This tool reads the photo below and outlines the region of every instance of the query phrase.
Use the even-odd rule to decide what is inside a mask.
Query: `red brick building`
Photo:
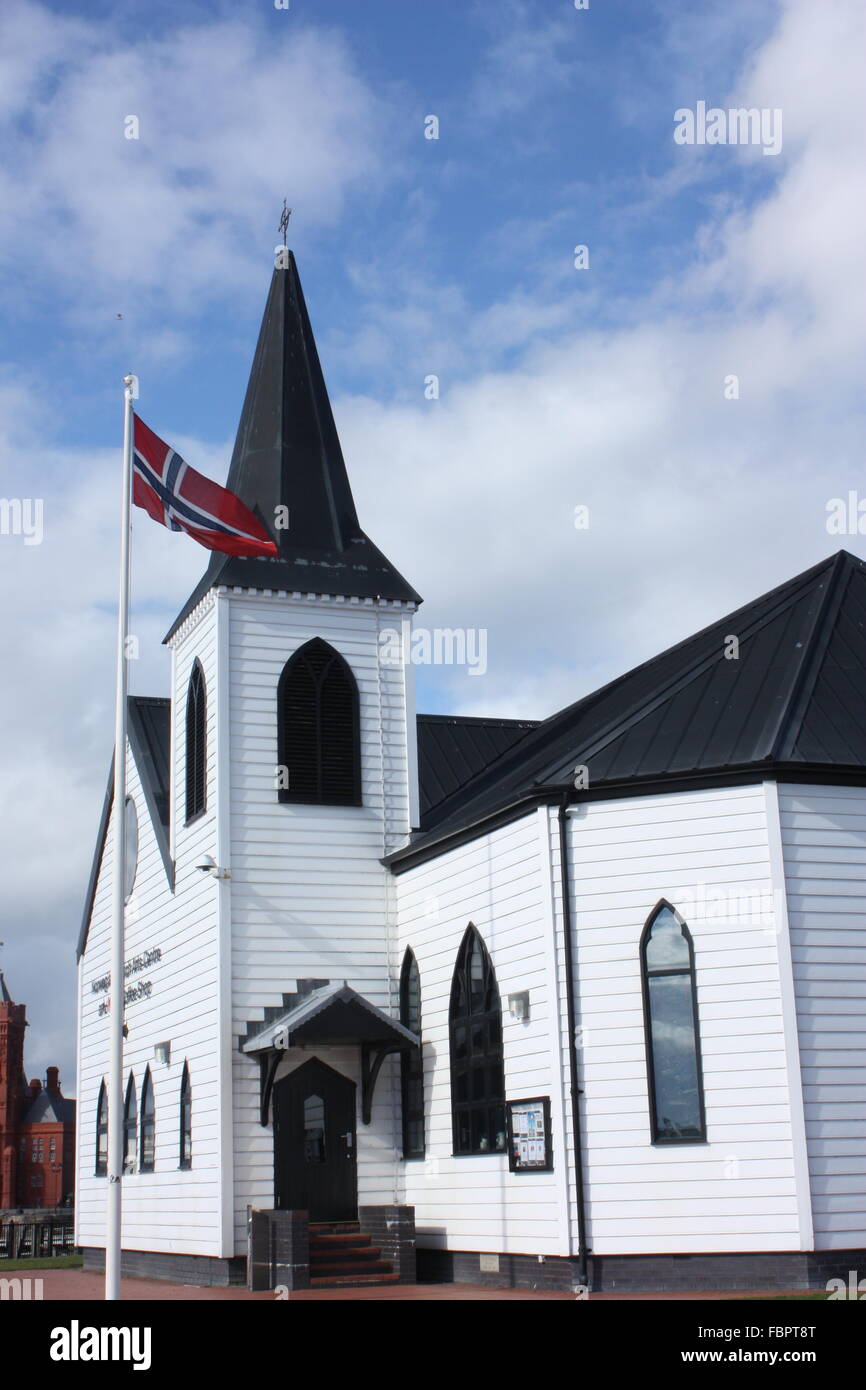
[[[26,1026],[26,1006],[13,1001],[0,971],[0,1210],[21,1207],[33,1208],[61,1206],[74,1189],[75,1101],[62,1096],[57,1067],[48,1067],[45,1084],[38,1080],[27,1083],[24,1071],[24,1038]]]

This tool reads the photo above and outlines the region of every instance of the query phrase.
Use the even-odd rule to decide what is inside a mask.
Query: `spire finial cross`
[[[290,218],[293,210],[287,206],[287,200],[284,198],[282,211],[278,229],[282,234],[284,247],[287,247],[287,232]]]

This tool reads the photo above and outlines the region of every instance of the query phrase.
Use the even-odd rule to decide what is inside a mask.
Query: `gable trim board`
[[[127,726],[129,749],[138,769],[143,795],[158,846],[170,891],[174,891],[175,867],[169,833],[171,801],[169,783],[169,743],[174,725],[171,700],[152,697],[129,696]],[[77,960],[84,954],[95,897],[113,805],[114,785],[114,755],[112,755],[82,918],[77,947]],[[156,727],[152,727],[153,721],[144,722],[143,706],[159,709],[168,715],[168,736],[160,748]],[[165,765],[163,770],[161,754],[164,750]]]

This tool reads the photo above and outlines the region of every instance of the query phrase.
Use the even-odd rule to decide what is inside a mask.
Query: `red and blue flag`
[[[236,495],[197,472],[135,414],[134,420],[133,475],[133,501],[159,523],[172,530],[185,532],[206,548],[238,556],[278,556],[278,548],[261,523]]]

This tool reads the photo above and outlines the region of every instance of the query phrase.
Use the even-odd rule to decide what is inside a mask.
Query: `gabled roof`
[[[174,888],[174,865],[170,853],[169,826],[170,809],[169,766],[171,700],[166,698],[129,696],[127,728],[129,742],[139,774],[147,807],[170,888]],[[77,959],[84,953],[113,802],[114,761],[112,757],[85,901],[77,949]]]
[[[76,1113],[76,1103],[74,1099],[64,1097],[58,1092],[53,1092],[44,1087],[22,1115],[21,1124],[28,1125],[38,1123],[65,1122],[70,1123],[74,1122]]]
[[[658,784],[738,774],[839,777],[866,780],[866,563],[843,550],[542,722],[485,769],[433,807],[409,845],[386,860],[397,867],[494,816],[536,799],[546,799],[572,785],[576,767],[587,767],[588,787],[577,795],[626,794]],[[729,636],[738,638],[739,656],[726,657]]]
[[[416,1035],[346,984],[329,983],[310,992],[297,1003],[274,1019],[262,1025],[261,1029],[242,1044],[242,1052],[249,1054],[258,1054],[276,1049],[280,1051],[304,1042],[337,1044],[362,1041],[394,1044],[398,1046],[417,1045],[418,1039]]]
[[[523,738],[526,733],[537,726],[540,721],[418,714],[417,731],[420,811],[423,820],[443,801],[477,775]]]
[[[213,552],[206,572],[166,636],[167,641],[212,586],[223,585],[421,602],[420,597],[361,530],[293,254],[288,251],[286,266],[274,268],[226,484],[256,515],[279,546],[279,558],[234,557]],[[276,526],[276,508],[288,508],[288,527]]]

